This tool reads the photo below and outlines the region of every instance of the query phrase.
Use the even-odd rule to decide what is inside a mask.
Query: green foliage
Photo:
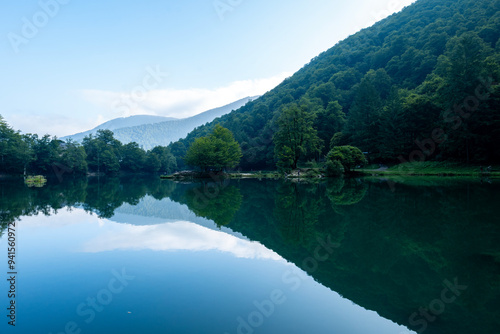
[[[323,145],[322,153],[326,154],[328,150],[328,145],[331,142],[332,134],[339,133],[343,129],[346,122],[346,116],[343,111],[341,105],[336,101],[330,101],[327,105],[326,109],[320,109],[317,113],[317,117],[315,121],[315,127],[318,132],[318,136],[322,143],[328,144],[327,145]]]
[[[275,207],[273,211],[273,217],[279,227],[282,236],[286,243],[295,245],[312,243],[315,242],[314,237],[314,230],[315,226],[318,222],[318,217],[321,211],[323,200],[314,196],[308,196],[304,188],[295,183],[282,183],[277,190],[277,195],[275,199]]]
[[[70,169],[73,173],[80,174],[86,174],[88,170],[88,165],[86,160],[87,156],[84,147],[78,144],[71,141],[68,141],[65,145],[65,149],[63,150],[62,155],[60,161],[62,165]]]
[[[299,106],[304,108],[304,117],[311,117],[318,136],[324,143],[323,155],[332,146],[353,145],[370,154],[370,159],[380,162],[399,162],[400,155],[407,159],[414,150],[419,150],[418,142],[431,138],[434,129],[444,129],[449,140],[436,146],[433,154],[426,154],[424,158],[432,160],[458,160],[464,162],[489,163],[500,162],[499,142],[500,120],[497,85],[493,84],[488,97],[470,117],[464,118],[454,110],[454,104],[460,106],[467,97],[475,96],[475,89],[481,85],[481,80],[500,82],[500,23],[498,1],[482,0],[420,0],[402,11],[352,36],[315,58],[291,77],[260,98],[229,114],[196,129],[180,142],[188,146],[198,137],[206,136],[218,123],[232,131],[237,141],[241,143],[243,157],[240,166],[244,169],[263,169],[288,168],[294,164],[296,152],[293,147],[272,141],[280,130],[278,120],[283,111]],[[451,108],[451,114],[445,114]]]
[[[32,152],[31,148],[24,139],[24,138],[19,132],[15,132],[12,128],[10,128],[0,114],[0,173],[9,173],[22,172],[29,163],[34,158]]]
[[[226,168],[233,168],[238,164],[241,158],[241,149],[239,145],[235,140],[233,134],[227,129],[217,124],[210,135],[205,137],[197,138],[188,150],[185,158],[186,164],[198,167],[205,171],[213,170],[220,171]]]
[[[314,122],[314,114],[308,113],[304,106],[293,105],[283,110],[277,121],[278,125],[278,130],[273,137],[273,141],[275,145],[275,154],[278,167],[283,170],[297,169],[297,164],[300,158],[305,156],[310,152],[319,152],[321,149],[321,143],[316,131],[313,126]]]
[[[40,175],[35,175],[37,176],[30,176],[26,177],[25,182],[25,184],[29,187],[42,187],[46,184],[47,180],[44,176]]]
[[[95,138],[92,134],[84,138],[83,143],[87,156],[88,165],[90,172],[117,173],[120,169],[120,161],[119,156],[121,156],[122,150],[122,144],[114,138],[113,132],[109,130],[99,130]]]
[[[121,155],[122,159],[121,161],[122,169],[126,171],[136,173],[140,171],[145,167],[146,159],[147,159],[146,152],[140,148],[138,144],[134,142],[122,146],[121,151]]]
[[[120,172],[139,173],[143,172],[152,173],[173,173],[177,167],[177,161],[169,148],[159,146],[150,151],[146,152],[136,143],[123,144],[114,138],[113,132],[109,130],[99,130],[96,136],[90,135],[84,138],[82,145],[70,139],[66,142],[46,135],[41,138],[36,135],[22,135],[10,128],[0,115],[0,173],[13,174],[32,173],[30,174],[53,175],[60,177],[59,171],[74,175],[88,174],[86,172],[113,174]]]
[[[132,209],[137,214],[149,216],[157,210],[171,218],[172,211],[166,212],[164,197],[185,205],[219,223],[217,210],[226,206],[232,209],[224,217],[231,217],[228,228],[260,243],[310,274],[314,280],[363,307],[412,330],[419,330],[409,319],[409,315],[436,298],[443,289],[443,279],[458,277],[458,282],[472,289],[450,306],[454,309],[436,322],[429,322],[429,333],[451,334],[476,333],[496,333],[498,328],[500,256],[498,216],[499,188],[498,183],[484,184],[439,178],[425,180],[426,184],[397,183],[395,191],[391,190],[385,182],[339,178],[329,179],[319,185],[266,180],[248,180],[225,187],[228,192],[227,199],[217,204],[193,199],[193,187],[204,193],[204,188],[191,184],[160,181],[152,177],[138,178],[128,176],[121,181],[115,178],[71,178],[62,183],[48,183],[46,187],[33,189],[24,186],[22,180],[2,181],[0,185],[0,216],[0,235],[7,225],[21,216],[43,214],[49,215],[63,208],[82,207],[103,217],[112,217],[118,207],[125,203],[142,205]],[[303,260],[318,251],[319,240],[334,247],[328,252],[320,249],[322,255],[329,255],[316,267]],[[206,208],[197,206],[204,203],[209,203]],[[215,194],[213,188],[206,193]]]
[[[339,160],[331,160],[329,159],[326,163],[326,172],[327,176],[332,177],[338,177],[343,175],[344,173],[344,168]]]
[[[339,147],[335,147],[328,153],[327,158],[327,171],[330,169],[334,174],[336,169],[337,171],[340,168],[339,163],[347,173],[357,166],[367,163],[366,159],[364,155],[359,148],[351,146],[341,146]]]
[[[159,172],[165,174],[170,174],[174,172],[177,168],[177,161],[169,148],[160,146],[157,146],[152,150],[148,152],[148,157],[147,168],[154,172]]]
[[[228,225],[232,220],[236,212],[239,210],[242,203],[242,196],[238,188],[233,186],[229,186],[219,183],[211,183],[200,187],[196,187],[185,192],[187,206],[197,215],[214,221],[217,225],[219,227]]]
[[[299,71],[262,97],[195,129],[183,139],[168,146],[176,161],[162,154],[145,155],[134,149],[125,154],[111,131],[101,131],[94,137],[87,137],[83,142],[90,172],[115,170],[164,172],[185,168],[186,147],[193,147],[203,159],[192,163],[206,169],[234,166],[237,159],[241,168],[266,170],[295,168],[300,160],[322,159],[328,150],[336,146],[353,145],[368,153],[371,161],[393,163],[411,159],[413,152],[421,153],[419,159],[439,161],[450,160],[464,163],[491,164],[500,162],[500,44],[500,20],[498,0],[420,0],[398,13],[353,35],[316,57]],[[22,135],[9,128],[4,120],[0,120],[0,173],[21,173],[24,168],[46,174],[54,161],[59,162],[65,148],[57,138]],[[241,147],[241,162],[238,149],[232,153],[222,150],[211,140],[202,140],[193,145],[197,138],[208,137],[218,124],[231,131]],[[155,132],[141,131],[152,140],[163,140],[176,127],[172,124]],[[108,161],[112,166],[102,166],[101,155],[109,149]],[[225,155],[234,155],[230,161],[222,162]],[[443,137],[436,138],[435,130],[443,131]],[[220,149],[219,158],[211,153]]]

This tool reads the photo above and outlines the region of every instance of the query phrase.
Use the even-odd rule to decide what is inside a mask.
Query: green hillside
[[[273,138],[278,126],[277,120],[282,111],[296,105],[313,118],[315,129],[321,141],[320,150],[303,157],[303,161],[322,158],[332,146],[351,144],[362,148],[372,162],[396,163],[401,161],[448,160],[481,164],[500,162],[500,148],[496,143],[500,142],[500,88],[496,83],[500,78],[500,1],[496,0],[419,0],[414,4],[378,23],[353,35],[317,57],[291,77],[260,98],[229,114],[196,129],[185,138],[172,145],[172,151],[180,159],[195,138],[208,134],[217,123],[231,130],[242,147],[243,157],[240,167],[244,169],[274,169],[276,165]]]

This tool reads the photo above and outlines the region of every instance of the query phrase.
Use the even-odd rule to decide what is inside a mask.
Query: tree
[[[72,170],[72,172],[79,174],[86,174],[88,170],[88,165],[86,160],[87,156],[83,147],[79,144],[70,140],[63,145],[63,150],[62,155],[60,160],[62,165]]]
[[[380,118],[382,109],[382,102],[379,93],[372,82],[371,83],[370,75],[366,75],[356,91],[356,95],[353,106],[350,111],[347,125],[347,131],[352,137],[353,144],[358,146],[367,151],[373,153],[378,151],[378,144],[376,140],[378,138]]]
[[[184,158],[187,152],[187,149],[184,143],[178,141],[169,145],[169,148],[171,152],[176,159],[176,168],[182,169],[184,166]]]
[[[214,221],[218,227],[225,226],[231,222],[241,206],[243,198],[238,187],[231,186],[226,188],[222,185],[216,184],[215,189],[208,185],[190,189],[185,192],[186,203],[190,210],[197,215]],[[212,196],[211,195],[213,191],[216,191],[216,195]]]
[[[332,166],[338,168],[338,161],[342,166],[347,174],[355,167],[366,163],[366,159],[365,157],[359,148],[351,146],[339,146],[334,148],[327,154],[327,167],[328,163],[332,163]]]
[[[220,171],[226,168],[233,168],[238,164],[242,156],[240,146],[235,140],[231,131],[217,124],[216,126],[211,134],[205,137],[197,138],[189,148],[184,159],[188,165],[198,167],[205,171],[213,170]]]
[[[91,134],[83,139],[83,146],[87,155],[88,168],[93,172],[114,173],[120,171],[120,163],[122,151],[122,144],[114,138],[113,132],[109,130],[99,130],[95,137]]]
[[[44,135],[41,139],[36,135],[31,136],[35,158],[31,163],[30,166],[31,171],[35,173],[47,174],[52,171],[52,167],[55,163],[59,163],[60,158],[62,153],[62,142],[56,138],[51,138],[50,135]]]
[[[326,165],[326,172],[327,176],[332,177],[338,177],[343,175],[345,171],[344,167],[342,165],[339,160],[327,160]]]
[[[484,146],[485,140],[496,127],[495,109],[490,109],[487,102],[482,101],[481,105],[460,129],[454,130],[455,122],[435,123],[437,105],[443,113],[464,103],[466,97],[475,96],[480,74],[488,81],[500,82],[500,53],[498,5],[496,1],[451,1],[437,0],[432,4],[428,1],[417,2],[409,9],[395,15],[382,25],[376,25],[350,37],[317,57],[292,76],[258,99],[229,114],[196,129],[180,142],[189,147],[196,137],[206,136],[218,122],[233,132],[243,151],[242,167],[246,169],[268,169],[289,164],[289,159],[293,162],[295,153],[291,146],[282,149],[271,143],[267,129],[271,129],[270,133],[276,133],[278,126],[277,120],[282,110],[296,103],[309,105],[307,111],[318,115],[314,126],[326,147],[335,132],[344,134],[335,138],[334,146],[352,145],[369,152],[374,159],[395,163],[400,154],[407,156],[419,146],[414,140],[421,141],[432,137],[432,130],[442,128],[450,139],[439,146],[431,159],[467,159],[467,151],[471,162],[485,164],[484,158],[492,164],[489,147],[496,147],[488,138],[488,147]],[[347,125],[340,129],[324,119],[330,116],[325,113],[329,104],[337,100],[347,118]],[[390,88],[399,88],[404,94],[395,101]],[[413,128],[413,121],[424,121],[425,127]],[[441,115],[440,119],[454,119],[461,116],[453,113],[448,117]],[[473,100],[468,99],[469,107],[474,107]],[[486,94],[484,87],[479,93]],[[300,159],[309,159],[306,154]]]
[[[0,173],[17,173],[21,174],[25,168],[33,159],[33,155],[32,150],[25,138],[8,126],[8,125],[0,114]]]
[[[134,173],[141,171],[145,166],[146,161],[147,157],[143,149],[141,149],[137,143],[133,142],[127,144],[122,147],[122,159],[120,163],[121,168],[126,171]]]
[[[341,131],[345,124],[345,115],[340,104],[336,101],[328,103],[326,109],[322,109],[317,113],[317,117],[315,123],[318,130],[318,136],[322,141],[324,143],[329,143],[333,135]],[[328,145],[325,145],[325,149],[328,150]]]
[[[101,167],[101,171],[107,174],[113,174],[119,172],[120,168],[120,164],[118,159],[116,155],[109,149],[105,149],[100,157]]]
[[[215,167],[225,168],[227,167],[232,168],[236,166],[239,162],[242,156],[240,145],[236,142],[233,135],[231,131],[217,124],[209,138],[213,141],[216,148],[215,153],[218,164],[219,165]]]
[[[453,38],[447,44],[447,52],[439,58],[439,64],[436,72],[443,77],[442,85],[439,90],[443,111],[444,126],[449,134],[448,140],[442,145],[442,149],[449,158],[457,159],[469,163],[476,152],[482,150],[482,146],[478,145],[486,134],[481,131],[476,132],[475,128],[482,128],[477,126],[482,120],[478,119],[478,115],[485,115],[496,111],[484,109],[488,105],[476,99],[476,92],[481,83],[489,74],[490,67],[487,60],[493,51],[475,32],[468,32]]]
[[[306,112],[305,107],[293,104],[288,107],[283,109],[278,119],[278,130],[274,135],[273,139],[275,146],[275,157],[278,162],[278,167],[283,170],[296,169],[299,159],[304,156],[309,152],[319,152],[321,149],[321,143],[316,130],[313,126],[315,118],[313,113]]]
[[[173,172],[177,169],[177,160],[171,152],[170,148],[161,146],[157,146],[152,150],[148,152],[148,161],[147,165],[151,170],[151,163],[155,163],[153,156],[157,157],[159,164],[159,168],[154,172],[159,172],[169,174]]]

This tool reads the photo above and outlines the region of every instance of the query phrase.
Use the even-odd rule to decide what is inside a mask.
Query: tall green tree
[[[305,107],[293,104],[283,109],[277,121],[278,125],[278,129],[273,138],[275,146],[275,157],[277,161],[278,168],[285,170],[296,169],[300,159],[310,152],[320,152],[322,143],[317,134],[316,130],[313,126],[316,115],[313,113],[307,112]]]
[[[122,158],[120,164],[121,169],[125,171],[134,173],[142,171],[145,167],[147,156],[145,151],[139,147],[137,143],[133,142],[125,145],[121,148],[121,156]]]
[[[90,171],[95,172],[114,173],[120,171],[120,161],[122,158],[122,144],[114,138],[113,132],[109,130],[99,130],[95,137],[91,134],[83,139],[82,143],[87,155],[87,160]]]
[[[157,146],[148,152],[148,157],[147,168],[152,168],[154,164],[158,163],[158,169],[153,172],[157,172],[169,174],[173,172],[177,169],[177,161],[170,149],[171,148],[161,146]],[[156,158],[158,159],[156,163]]]
[[[188,150],[185,159],[187,165],[199,167],[205,171],[212,170],[220,171],[226,168],[233,168],[238,164],[242,156],[240,146],[235,140],[233,134],[227,129],[217,124],[212,133],[206,137],[197,138]]]
[[[62,153],[62,149],[61,145],[63,142],[54,137],[55,138],[51,138],[50,135],[44,135],[41,139],[36,135],[32,135],[33,143],[33,149],[35,156],[35,158],[30,165],[30,169],[33,173],[37,173],[46,175],[52,172],[52,166],[56,163],[60,163],[60,157]]]
[[[60,160],[60,163],[66,168],[70,169],[73,173],[80,174],[86,174],[88,171],[88,165],[86,160],[87,156],[84,147],[77,143],[70,140],[63,145],[64,146]]]
[[[317,113],[317,117],[315,123],[315,127],[317,130],[318,136],[323,143],[330,143],[332,137],[337,133],[341,132],[345,124],[346,120],[346,116],[343,111],[341,106],[337,101],[333,101],[328,103],[326,109],[320,109]],[[323,145],[323,154],[326,154],[328,150],[328,145]]]
[[[0,114],[0,173],[13,173],[22,174],[25,169],[34,158],[32,149],[28,143],[20,133],[13,130],[6,122]]]
[[[369,76],[364,78],[356,91],[356,96],[352,107],[348,116],[348,121],[346,130],[351,137],[353,145],[359,147],[363,150],[376,155],[379,151],[379,144],[377,140],[380,127],[380,119],[383,105],[378,91],[372,82]]]
[[[445,153],[449,158],[460,160],[469,163],[475,151],[481,150],[479,144],[484,133],[474,131],[478,126],[477,122],[483,122],[476,115],[490,111],[484,109],[488,105],[477,98],[476,90],[489,76],[488,56],[494,51],[474,32],[467,32],[458,37],[454,37],[448,42],[446,53],[439,58],[439,64],[436,72],[443,77],[442,85],[439,89],[443,114],[444,126],[449,134],[448,139],[442,146]]]
[[[172,143],[168,146],[171,152],[174,156],[176,159],[176,167],[180,169],[184,167],[185,165],[184,158],[187,152],[187,150],[186,145],[182,142],[178,141],[174,143]]]
[[[337,161],[342,165],[345,171],[349,173],[352,169],[359,165],[365,164],[367,160],[359,148],[351,146],[341,146],[339,147],[335,147],[328,153],[327,158],[327,162],[332,161],[334,162]]]

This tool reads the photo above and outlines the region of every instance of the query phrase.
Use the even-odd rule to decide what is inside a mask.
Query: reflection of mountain
[[[102,227],[102,231],[95,237],[85,242],[81,251],[95,253],[117,250],[128,250],[132,249],[139,250],[147,249],[156,251],[163,250],[177,251],[181,250],[192,251],[200,251],[215,250],[232,254],[237,257],[244,258],[254,258],[278,260],[283,260],[280,256],[258,243],[226,233],[222,231],[201,226],[199,224],[186,221],[176,221],[162,224],[140,226],[128,224],[120,224],[109,222]]]
[[[345,186],[342,193],[325,185],[299,185],[302,196],[294,194],[297,190],[283,191],[283,185],[265,181],[250,183],[241,188],[244,199],[241,209],[229,226],[253,240],[257,240],[306,271],[308,266],[307,258],[313,256],[319,240],[330,240],[341,244],[325,262],[319,263],[318,269],[310,273],[316,280],[359,305],[378,312],[382,316],[415,330],[421,329],[420,314],[411,322],[409,318],[422,307],[429,308],[430,303],[440,298],[444,280],[453,281],[456,277],[460,284],[470,286],[455,303],[446,305],[446,311],[433,322],[428,322],[427,333],[494,333],[500,324],[497,316],[500,311],[500,229],[496,207],[500,199],[498,188],[487,190],[479,186],[456,186],[425,188],[400,186],[394,194],[385,183],[361,186],[357,181]],[[302,224],[296,216],[301,209],[304,220],[299,231],[308,237],[301,239],[283,230],[282,220]],[[325,196],[331,197],[332,201],[324,201]],[[359,202],[362,192],[367,195]],[[339,203],[336,199],[344,199]]]
[[[22,181],[12,185],[0,183],[0,213],[3,220],[8,221],[22,215],[30,215],[40,212],[46,214],[65,207],[80,206],[101,216],[126,223],[131,228],[142,228],[154,230],[155,226],[131,226],[149,222],[190,221],[217,231],[217,224],[223,225],[222,230],[257,241],[305,270],[319,282],[364,308],[377,311],[383,317],[416,330],[422,328],[408,318],[440,297],[445,279],[469,286],[453,304],[447,304],[445,312],[428,324],[427,333],[453,334],[472,333],[495,333],[499,327],[500,300],[500,229],[498,218],[499,184],[479,184],[452,182],[437,182],[431,185],[398,185],[393,193],[386,183],[369,182],[365,180],[332,180],[319,184],[290,183],[268,180],[244,180],[221,184],[200,182],[184,184],[147,178],[109,179],[104,180],[92,179],[68,179],[61,183],[56,181],[43,188],[33,190],[23,186]],[[319,244],[319,240],[340,244],[326,260],[318,263],[317,269],[312,271],[306,259],[313,257]],[[200,201],[199,193],[205,193],[205,200]]]
[[[188,207],[172,201],[168,198],[158,200],[149,195],[147,195],[140,199],[138,203],[133,205],[126,203],[115,210],[113,215],[109,220],[136,225],[152,225],[156,223],[161,223],[177,221],[189,221],[199,223],[202,225],[206,225],[207,220],[196,216]]]
[[[212,183],[189,189],[185,193],[186,202],[190,209],[198,216],[213,220],[219,227],[224,226],[230,223],[236,213],[240,208],[242,200],[242,197],[238,188],[234,186],[228,186],[223,182],[219,182],[217,183]]]
[[[211,220],[196,214],[185,205],[173,201],[168,198],[164,198],[160,200],[156,199],[150,195],[146,195],[133,205],[126,203],[114,210],[114,214],[109,220],[120,223],[138,226],[151,225],[159,225],[169,222],[173,223],[180,222],[191,222],[203,227],[213,230],[221,231],[239,238],[246,239],[240,233],[231,231],[231,229],[219,226]]]

